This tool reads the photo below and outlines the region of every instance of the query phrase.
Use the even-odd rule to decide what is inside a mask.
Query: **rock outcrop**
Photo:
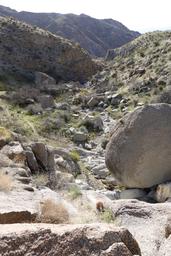
[[[69,40],[56,36],[51,33],[35,27],[26,24],[11,18],[0,17],[0,32],[1,36],[0,51],[0,57],[1,61],[0,70],[1,76],[7,79],[10,74],[16,77],[15,78],[27,75],[28,80],[31,82],[37,81],[37,71],[46,73],[56,79],[56,81],[62,80],[66,81],[70,80],[84,82],[94,74],[97,70],[98,66],[80,46],[70,42]],[[33,72],[28,75],[27,72]]]
[[[78,43],[92,55],[101,57],[105,56],[108,49],[112,49],[120,46],[132,40],[140,35],[138,32],[132,31],[119,22],[115,20],[109,19],[96,19],[88,16],[84,14],[78,15],[71,14],[45,13],[18,12],[6,7],[0,6],[0,16],[11,16],[16,18],[29,24],[36,25],[41,28],[48,30],[53,33]]]
[[[118,200],[113,203],[112,208],[113,213],[115,217],[115,223],[117,223],[121,226],[128,229],[133,235],[138,242],[141,249],[142,256],[151,256],[155,255],[164,256],[168,256],[171,248],[170,237],[170,213],[171,207],[170,202],[158,204],[151,204],[144,202],[136,200],[132,200],[126,199],[128,200]]]
[[[108,168],[121,183],[127,187],[138,188],[147,188],[160,183],[167,181],[171,179],[171,147],[170,143],[171,135],[171,106],[167,104],[155,104],[153,105],[148,105],[142,108],[138,108],[132,113],[127,115],[118,123],[114,129],[112,137],[107,147],[106,154],[106,163]]]
[[[4,256],[8,256],[15,253],[22,255],[32,255],[67,256],[71,255],[75,256],[82,255],[87,256],[91,255],[98,256],[96,255],[111,256],[126,256],[141,255],[139,247],[137,243],[129,231],[125,229],[121,228],[117,228],[112,225],[106,225],[104,224],[100,225],[96,224],[94,225],[68,225],[64,226],[56,225],[25,225],[23,226],[19,225],[15,225],[15,234],[7,230],[9,230],[7,225],[6,228],[2,227],[0,237],[0,251]]]

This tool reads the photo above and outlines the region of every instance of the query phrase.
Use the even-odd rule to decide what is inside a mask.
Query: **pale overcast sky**
[[[84,13],[93,17],[98,18],[111,18],[117,20],[121,22],[129,28],[133,30],[137,30],[141,32],[151,31],[156,30],[162,30],[171,29],[171,0],[108,0],[0,0],[0,5],[8,6],[19,11],[44,12],[71,13],[79,14]]]

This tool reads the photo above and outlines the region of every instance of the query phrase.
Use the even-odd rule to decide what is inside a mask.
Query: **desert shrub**
[[[69,154],[71,158],[74,162],[78,162],[80,160],[80,156],[78,152],[76,150],[72,150],[72,152],[71,150]]]
[[[71,113],[68,111],[62,111],[59,113],[59,117],[65,121],[66,123],[70,121],[71,119]]]
[[[57,203],[51,200],[52,199],[48,199],[44,201],[43,200],[40,211],[39,221],[43,223],[55,223],[53,224],[68,223],[69,221],[69,214],[67,210],[62,203]]]
[[[2,138],[6,140],[7,142],[11,140],[12,136],[10,131],[3,127],[0,127],[0,138]]]
[[[111,223],[115,221],[112,210],[110,208],[106,208],[103,212],[100,213],[100,217],[101,221],[108,223]]]
[[[12,178],[9,176],[5,174],[1,173],[0,174],[0,191],[7,192],[9,192],[12,188]]]
[[[71,186],[73,187],[70,187],[69,192],[69,196],[72,197],[70,198],[74,200],[75,199],[82,195],[80,188],[76,186]]]
[[[49,182],[48,175],[47,173],[36,173],[38,174],[34,174],[33,177],[34,184],[39,187],[40,186],[47,186],[48,182]]]

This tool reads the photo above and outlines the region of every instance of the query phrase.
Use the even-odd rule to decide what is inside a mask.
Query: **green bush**
[[[76,150],[72,150],[72,152],[71,150],[69,154],[71,158],[74,162],[78,162],[80,160],[80,156],[78,152]]]
[[[102,212],[100,214],[100,219],[104,222],[109,223],[113,223],[115,220],[115,218],[114,218],[112,210],[108,208],[107,208]]]
[[[69,195],[71,198],[73,200],[81,196],[82,194],[80,188],[76,186],[71,186],[73,187],[70,187],[69,191]]]

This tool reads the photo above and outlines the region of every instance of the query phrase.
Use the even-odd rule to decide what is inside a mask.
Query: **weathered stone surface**
[[[171,254],[171,235],[169,238],[165,240],[161,246],[158,256],[170,256]]]
[[[165,230],[165,238],[168,238],[171,234],[171,216],[169,216],[166,223]]]
[[[108,169],[106,168],[105,164],[101,164],[97,166],[96,166],[93,168],[92,169],[93,174],[97,177],[99,178],[103,178],[102,179],[107,177],[109,173]]]
[[[87,134],[86,134],[82,132],[78,131],[79,132],[75,132],[73,136],[73,140],[75,143],[82,144],[83,142],[83,144],[87,141],[88,137]]]
[[[1,149],[1,153],[8,156],[9,158],[15,162],[22,163],[24,163],[26,159],[24,150],[23,149],[22,145],[18,142],[10,142],[10,144],[6,145]]]
[[[167,182],[167,183],[160,184],[158,185],[155,193],[155,197],[158,202],[164,202],[169,198],[171,198],[171,182]]]
[[[15,191],[12,191],[7,194],[8,193],[0,193],[0,199],[1,203],[0,208],[0,223],[3,224],[19,223],[26,222],[30,222],[34,221],[37,215],[37,211],[35,203],[35,200],[33,203],[33,195],[29,192],[23,191],[19,192]]]
[[[88,256],[92,255],[95,256],[101,255],[106,256],[126,256],[141,255],[139,247],[137,243],[129,231],[125,229],[121,228],[116,228],[115,226],[102,224],[100,225],[96,224],[88,225],[67,225],[63,226],[59,225],[47,225],[35,224],[33,225],[25,225],[22,227],[19,225],[15,225],[15,234],[10,231],[8,227],[1,229],[0,240],[0,249],[1,253],[5,256],[9,256],[15,253],[19,253],[21,255],[35,255],[64,256],[68,256],[70,255],[77,256],[81,255]]]
[[[140,189],[127,189],[122,191],[121,191],[120,195],[120,199],[134,199],[143,198],[146,194],[146,192]]]
[[[27,162],[28,165],[32,173],[35,173],[39,171],[39,167],[36,159],[35,156],[31,150],[26,150],[28,151],[25,151]]]
[[[32,145],[31,147],[34,154],[38,162],[38,163],[41,167],[46,169],[47,168],[48,158],[47,148],[46,148],[45,144],[41,143],[42,142],[38,142],[33,144]]]
[[[170,142],[171,138],[171,106],[167,104],[146,105],[145,107],[136,109],[133,113],[125,116],[122,121],[117,124],[115,128],[111,139],[107,147],[106,154],[106,163],[108,168],[121,183],[127,187],[140,188],[150,187],[156,184],[158,184],[171,179],[171,146]]]
[[[148,256],[159,255],[160,248],[165,240],[165,238],[169,236],[170,232],[170,228],[168,226],[168,230],[166,234],[166,224],[171,211],[171,204],[167,202],[158,204],[151,204],[137,200],[132,200],[126,199],[128,200],[116,200],[111,204],[111,208],[115,217],[115,223],[118,223],[118,225],[126,228],[133,234],[135,238],[138,242],[143,256]]]
[[[0,168],[3,167],[7,167],[12,165],[13,163],[14,162],[10,159],[9,159],[7,155],[0,153]]]

